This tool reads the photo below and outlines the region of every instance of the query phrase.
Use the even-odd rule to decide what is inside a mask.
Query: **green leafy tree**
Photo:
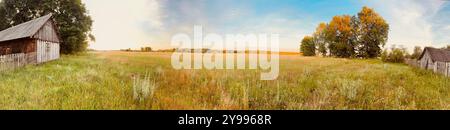
[[[6,15],[6,11],[4,5],[5,5],[4,2],[0,2],[0,30],[2,30],[8,28],[10,26],[7,22]]]
[[[412,59],[418,59],[422,53],[423,50],[422,49],[420,46],[415,46],[413,53],[411,56]]]
[[[318,50],[317,50],[322,56],[326,56],[328,51],[327,50],[326,36],[327,26],[329,26],[325,23],[320,23],[316,29],[316,30],[313,35],[315,45],[316,45]]]
[[[361,45],[359,41],[360,41],[361,37],[361,23],[357,16],[352,16],[351,19],[350,23],[351,31],[352,35],[350,37],[350,41],[352,44],[354,48],[354,52],[355,51],[353,56],[358,56],[360,52],[359,51],[358,49]]]
[[[342,16],[334,16],[331,22],[330,22],[326,32],[326,40],[329,44],[329,49],[332,56],[334,56],[346,58],[354,56],[355,52],[355,43],[352,41],[353,35],[352,31],[351,18],[349,15],[344,15]]]
[[[303,54],[305,56],[313,56],[317,55],[315,53],[316,49],[314,43],[313,38],[309,36],[305,36],[301,42],[301,45],[300,50]]]
[[[357,16],[357,20],[355,17],[355,24],[357,24],[353,26],[355,33],[355,39],[358,43],[358,49],[357,47],[358,56],[365,58],[373,58],[378,57],[381,53],[382,48],[385,44],[388,38],[389,26],[385,20],[377,13],[372,9],[364,6]]]
[[[87,49],[89,39],[90,40],[95,40],[94,36],[90,33],[93,22],[86,9],[84,4],[79,0],[2,0],[0,3],[0,29],[2,30],[7,28],[51,13],[54,15],[54,19],[58,28],[59,33],[62,40],[61,47],[61,52],[67,54],[71,54],[84,51]]]

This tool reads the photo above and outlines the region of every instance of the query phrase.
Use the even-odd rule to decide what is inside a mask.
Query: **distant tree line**
[[[406,48],[401,47],[397,47],[394,45],[389,49],[385,49],[380,56],[382,61],[387,62],[397,63],[401,63],[405,61],[407,59],[415,60],[419,60],[419,59],[423,52],[423,48],[419,46],[415,46],[412,54],[409,54]],[[445,49],[450,50],[450,45],[445,46],[447,47],[443,47],[440,49]]]
[[[61,48],[61,52],[65,54],[71,54],[87,50],[88,42],[90,40],[94,41],[95,39],[93,35],[91,35],[91,29],[93,21],[90,16],[89,16],[84,4],[79,0],[1,0],[0,5],[0,30],[2,30],[34,19],[52,13],[58,29],[61,40],[62,38]]]
[[[152,52],[152,48],[150,47],[141,47],[141,52]]]
[[[176,50],[175,48],[167,49],[163,49],[155,50],[151,47],[145,46],[147,47],[142,47],[139,49],[125,48],[127,49],[120,49],[120,51],[131,52],[175,52]]]
[[[316,29],[312,36],[306,36],[302,41],[300,49],[304,54],[306,56],[313,56],[317,54],[324,56],[328,56],[346,58],[354,58],[358,57],[363,58],[375,58],[380,56],[383,48],[388,39],[389,25],[381,16],[372,9],[364,6],[361,11],[355,16],[344,15],[340,16],[334,16],[329,23],[320,23]]]

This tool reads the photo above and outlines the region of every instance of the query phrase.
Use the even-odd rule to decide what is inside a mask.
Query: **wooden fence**
[[[444,75],[448,77],[450,77],[450,62],[435,62],[431,68],[428,69],[432,71],[434,72],[437,73]],[[405,63],[409,65],[410,66],[416,67],[419,68],[424,69],[426,68],[422,67],[420,61],[412,59],[405,59]]]
[[[405,63],[411,66],[420,68],[420,62],[418,60],[412,59],[405,59]]]
[[[16,69],[16,68],[24,66],[28,64],[35,64],[36,62],[36,53],[26,53],[28,54],[22,53],[15,53],[17,54],[1,55],[0,56],[0,72],[3,72],[9,70]]]

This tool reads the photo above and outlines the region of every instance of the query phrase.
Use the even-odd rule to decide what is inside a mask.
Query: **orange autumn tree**
[[[349,57],[354,56],[355,52],[355,44],[352,39],[353,36],[351,22],[352,17],[348,15],[344,15],[342,16],[334,16],[332,20],[329,24],[327,28],[326,39],[329,45],[330,54],[333,56],[340,57]]]
[[[330,23],[320,23],[313,34],[314,40],[315,45],[317,46],[318,52],[324,56],[331,56],[347,58],[351,57],[372,58],[379,57],[381,53],[381,49],[385,44],[388,38],[389,26],[387,22],[378,14],[372,9],[367,7],[363,7],[361,11],[357,15],[353,16],[346,15],[338,16],[334,16]]]
[[[381,53],[382,49],[387,41],[388,38],[389,26],[385,20],[377,13],[372,9],[367,7],[363,7],[363,8],[358,14],[358,19],[359,26],[357,26],[358,34],[357,40],[359,44],[358,47],[358,55],[359,57],[370,58],[374,58],[378,57]]]

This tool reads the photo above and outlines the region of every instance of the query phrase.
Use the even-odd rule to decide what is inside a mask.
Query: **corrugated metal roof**
[[[34,35],[52,16],[52,14],[48,14],[48,15],[29,21],[12,27],[4,30],[0,32],[0,42],[13,40],[23,38],[30,37]]]
[[[423,59],[422,58],[426,52],[429,52],[430,56],[434,63],[436,61],[445,62],[449,62],[450,60],[450,51],[445,49],[438,49],[430,47],[426,47],[424,50],[424,51],[419,59]]]

